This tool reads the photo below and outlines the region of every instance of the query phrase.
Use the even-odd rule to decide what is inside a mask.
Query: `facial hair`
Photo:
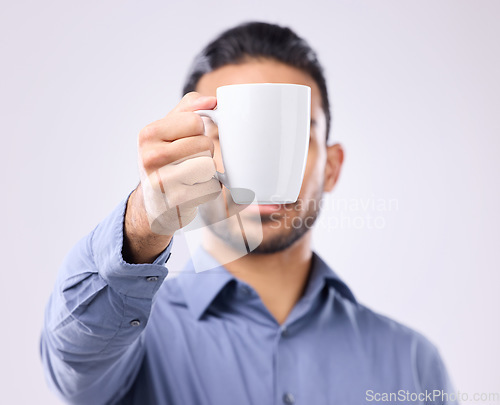
[[[316,190],[314,196],[306,200],[298,200],[296,203],[286,204],[286,209],[284,213],[277,212],[270,214],[261,214],[260,218],[252,217],[246,219],[256,226],[267,226],[268,223],[278,224],[279,231],[264,238],[258,246],[246,254],[270,254],[279,252],[288,248],[296,242],[308,232],[312,227],[320,213],[321,201],[323,197],[323,180]],[[220,216],[221,206],[214,207],[213,203],[220,205],[221,201],[216,201],[206,204],[199,207],[199,212],[204,222],[211,225],[209,228],[212,234],[224,242],[235,250],[241,250],[241,229],[233,230],[228,227],[226,221],[222,221],[216,222],[215,217]],[[296,217],[290,217],[291,223],[287,223],[284,215],[289,215],[292,213],[300,212]],[[294,220],[294,218],[300,218],[300,220]],[[232,202],[228,202],[229,207]],[[238,235],[233,234],[238,231]],[[228,208],[227,212],[232,211]],[[252,235],[246,235],[247,238]]]

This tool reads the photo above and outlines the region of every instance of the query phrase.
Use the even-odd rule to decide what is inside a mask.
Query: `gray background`
[[[44,308],[60,264],[69,248],[104,218],[137,183],[136,136],[142,127],[166,114],[178,101],[183,80],[193,55],[216,33],[239,22],[255,19],[291,25],[316,48],[326,69],[334,110],[333,137],[344,145],[347,159],[337,188],[327,200],[315,234],[315,248],[349,284],[361,302],[422,332],[440,348],[457,389],[463,392],[500,392],[499,351],[500,281],[498,259],[500,217],[498,211],[500,59],[499,1],[396,1],[210,1],[117,1],[30,1],[3,2],[0,17],[0,107],[2,139],[1,180],[2,244],[1,298],[2,317],[0,402],[11,404],[53,404],[57,402],[46,387],[39,360],[38,343]],[[171,259],[173,270],[185,260],[185,248],[180,237]],[[336,211],[336,200],[349,203]],[[369,227],[369,217],[377,221],[378,228]],[[354,207],[376,201],[376,207]]]

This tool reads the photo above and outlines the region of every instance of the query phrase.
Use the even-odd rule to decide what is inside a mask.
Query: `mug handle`
[[[218,121],[217,114],[216,110],[197,110],[193,112],[203,117],[205,117],[211,119],[214,124],[218,126]],[[226,173],[223,173],[216,171],[214,177],[227,188],[230,190]]]

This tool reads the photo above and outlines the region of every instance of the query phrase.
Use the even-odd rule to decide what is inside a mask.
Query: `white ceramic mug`
[[[221,151],[225,172],[215,174],[220,182],[230,190],[233,200],[239,204],[278,204],[296,202],[302,183],[308,151],[310,131],[310,86],[282,83],[252,83],[222,86],[217,89],[217,108],[213,110],[199,110],[194,112],[209,118],[218,126]]]

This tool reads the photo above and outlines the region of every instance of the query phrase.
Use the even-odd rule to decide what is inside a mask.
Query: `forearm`
[[[125,206],[125,201],[89,235],[77,243],[63,263],[53,292],[47,306],[41,344],[43,364],[49,380],[65,398],[73,403],[101,403],[122,391],[132,375],[139,369],[143,352],[140,336],[148,321],[153,298],[167,274],[164,264],[170,252],[171,245],[159,255],[154,264],[131,264],[124,261],[122,256],[123,226]]]

